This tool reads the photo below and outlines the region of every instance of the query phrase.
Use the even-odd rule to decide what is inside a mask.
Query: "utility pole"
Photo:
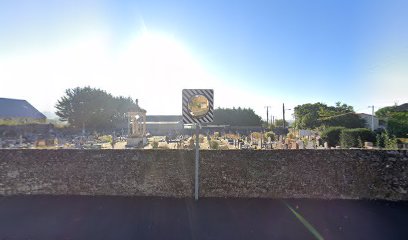
[[[372,108],[371,123],[371,130],[374,131],[375,130],[374,127],[374,105],[368,107],[371,108]]]
[[[293,110],[291,109],[285,109],[285,106],[283,102],[283,128],[287,127],[286,126],[285,117],[285,110]]]
[[[283,127],[285,130],[285,106],[283,102],[283,109],[282,107],[283,111]]]
[[[267,118],[266,124],[267,122],[266,127],[267,129],[269,125],[269,108],[271,108],[271,106],[265,106],[265,107],[267,111],[266,110]]]

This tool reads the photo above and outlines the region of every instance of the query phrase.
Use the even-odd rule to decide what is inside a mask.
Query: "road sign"
[[[199,130],[202,123],[208,123],[213,122],[213,116],[214,94],[213,89],[183,89],[182,94],[182,108],[183,124],[194,124],[196,129],[195,139],[196,137],[195,150],[196,154],[195,155],[195,200],[198,200],[199,192]]]
[[[213,122],[214,116],[213,112],[214,108],[214,93],[213,89],[183,89],[182,94],[182,106],[183,124],[195,124],[208,123]]]

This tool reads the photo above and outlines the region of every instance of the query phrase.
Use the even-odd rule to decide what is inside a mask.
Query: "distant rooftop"
[[[371,114],[363,113],[356,113],[357,115],[362,116],[366,116],[371,117],[372,115]],[[375,115],[374,117],[376,117]]]
[[[408,103],[406,103],[401,105],[400,105],[396,107],[396,110],[399,111],[408,111]]]
[[[40,112],[29,103],[25,100],[16,99],[4,98],[0,98],[0,118],[23,118],[42,119],[46,119],[46,116]]]
[[[146,122],[178,122],[182,121],[182,116],[180,115],[147,115],[146,118]]]

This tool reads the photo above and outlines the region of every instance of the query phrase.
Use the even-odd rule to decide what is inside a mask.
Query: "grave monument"
[[[138,99],[136,99],[136,106],[133,107],[129,109],[127,114],[128,118],[128,134],[127,143],[126,147],[142,147],[146,145],[147,144],[146,131],[146,110],[142,109],[138,104]]]

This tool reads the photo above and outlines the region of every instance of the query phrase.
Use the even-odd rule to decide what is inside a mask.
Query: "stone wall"
[[[214,151],[202,150],[201,154],[200,177],[200,197],[207,197],[313,198],[332,199],[373,199],[408,200],[408,151],[342,150],[294,150],[248,151],[231,150],[227,151]],[[0,154],[0,195],[32,194],[97,195],[119,195],[181,197],[193,197],[194,187],[194,151],[180,150],[9,150],[1,149]]]

